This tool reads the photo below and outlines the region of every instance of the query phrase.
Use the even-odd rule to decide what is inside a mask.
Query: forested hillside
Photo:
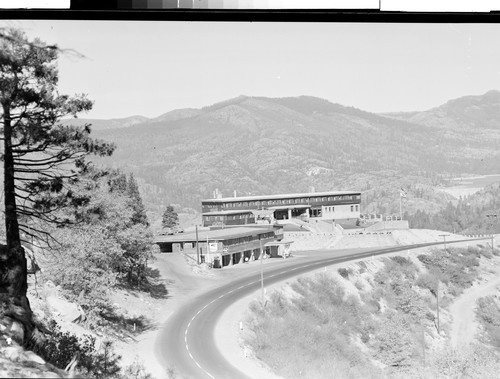
[[[130,119],[124,119],[123,127],[117,129],[118,119],[106,126],[101,121],[95,131],[99,137],[116,143],[117,151],[106,163],[129,170],[135,174],[140,184],[145,202],[150,210],[161,212],[171,203],[198,209],[201,198],[210,198],[217,187],[225,196],[258,194],[308,191],[312,186],[316,191],[338,189],[365,191],[365,210],[393,212],[399,209],[398,189],[402,186],[409,186],[414,195],[406,204],[406,210],[436,211],[451,199],[433,189],[446,176],[471,173],[496,173],[500,164],[500,129],[493,120],[500,120],[500,92],[492,91],[484,95],[453,100],[436,109],[408,114],[378,115],[313,97],[271,98],[241,96],[200,109],[177,110],[153,119],[131,124]]]
[[[465,198],[460,198],[456,205],[450,201],[445,208],[434,214],[423,210],[418,210],[414,213],[408,213],[405,218],[409,220],[411,228],[431,228],[445,231],[469,234],[500,233],[500,183],[489,186],[475,194]]]

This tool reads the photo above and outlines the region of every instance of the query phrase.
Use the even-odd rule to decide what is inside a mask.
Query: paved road
[[[162,362],[171,367],[184,378],[226,378],[230,379],[249,378],[245,373],[241,372],[223,357],[216,347],[214,337],[215,324],[226,308],[239,299],[260,289],[260,267],[258,263],[253,265],[251,274],[242,273],[242,277],[213,289],[198,296],[189,301],[170,317],[165,326],[160,332],[157,341],[157,351]],[[388,253],[442,244],[443,242],[429,243],[373,249],[356,249],[333,251],[318,251],[306,259],[291,259],[282,261],[278,264],[264,265],[264,285],[268,285],[333,264]],[[468,239],[459,241],[447,241],[447,244],[472,240]]]

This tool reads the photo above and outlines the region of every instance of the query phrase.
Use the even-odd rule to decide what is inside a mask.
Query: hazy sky
[[[85,55],[83,60],[68,53],[60,59],[60,88],[62,93],[87,93],[95,102],[94,110],[81,117],[102,118],[115,118],[137,115],[154,117],[174,109],[189,107],[200,107],[241,95],[276,97],[310,95],[327,99],[334,102],[375,112],[422,110],[440,105],[450,99],[466,95],[481,94],[492,89],[500,89],[500,24],[396,24],[284,23],[229,23],[94,21],[31,21],[2,21],[1,25],[23,27],[30,36],[38,36],[49,43],[56,43],[63,48],[72,48]]]

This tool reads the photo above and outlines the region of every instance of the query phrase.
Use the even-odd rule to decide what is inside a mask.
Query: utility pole
[[[199,266],[200,262],[200,255],[199,246],[198,229],[198,225],[195,226],[196,234],[196,243],[197,259],[197,263]]]
[[[209,265],[210,261],[210,249],[209,245],[208,234],[207,235],[206,241],[207,253],[207,262]]]
[[[401,194],[399,199],[400,211],[400,220],[402,220],[402,198]]]
[[[497,214],[487,214],[486,216],[490,221],[492,226],[491,235],[491,243],[492,255],[494,252],[494,232],[493,223],[493,219],[497,219]]]
[[[437,307],[437,329],[439,336],[440,334],[440,314],[439,297],[439,285],[440,281],[438,278],[437,283],[436,289]]]
[[[264,286],[263,267],[263,252],[262,245],[261,236],[259,233],[259,238],[260,254],[260,258],[261,262],[260,266],[261,276],[261,288],[262,304],[264,304]]]
[[[444,234],[438,236],[442,236],[444,240],[444,248],[446,252],[446,237],[450,235]]]

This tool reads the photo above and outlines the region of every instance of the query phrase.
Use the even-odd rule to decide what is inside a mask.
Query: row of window
[[[361,195],[339,195],[337,196],[330,196],[318,197],[306,198],[284,199],[267,200],[259,201],[232,202],[222,204],[223,208],[257,206],[290,204],[306,204],[316,202],[334,201],[345,200],[359,200]]]
[[[209,216],[203,216],[204,220],[209,221],[220,221],[229,220],[246,219],[253,218],[255,217],[251,214],[242,214],[238,215],[229,215]]]
[[[350,211],[352,212],[357,211],[355,212],[359,211],[359,205],[351,205],[350,207]],[[333,206],[327,206],[325,207],[324,207],[326,212],[333,212],[335,211],[335,207]]]
[[[259,235],[254,235],[255,236],[250,236],[231,239],[225,241],[224,244],[226,246],[240,244],[259,240]],[[261,236],[260,238],[263,239],[273,238],[274,236],[274,232],[269,232],[260,235]]]

